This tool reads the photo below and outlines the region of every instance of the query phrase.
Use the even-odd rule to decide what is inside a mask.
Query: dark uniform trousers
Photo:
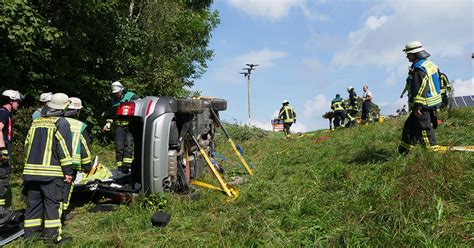
[[[291,122],[284,122],[284,133],[287,135],[291,134],[290,133],[290,127],[291,127],[293,123]]]
[[[10,185],[11,163],[12,159],[11,152],[11,146],[9,142],[5,142],[8,152],[9,156],[9,160],[5,160],[0,162],[0,207],[10,207],[12,203],[12,197]]]
[[[366,122],[371,120],[372,119],[370,115],[372,104],[372,102],[370,101],[364,101],[362,105],[362,114],[361,119]]]
[[[334,111],[334,127],[337,128],[341,125],[341,122],[343,122],[344,116],[344,111],[342,110],[338,110]]]
[[[428,148],[436,148],[437,146],[434,129],[433,130],[431,116],[434,116],[433,110],[422,109],[420,118],[416,118],[414,111],[411,112],[404,125],[402,133],[402,140],[399,149],[399,153],[407,153],[414,146],[419,142],[424,146]]]
[[[117,165],[120,166],[124,165],[130,168],[131,164],[133,160],[133,137],[128,125],[117,125],[116,130],[115,142],[116,146],[116,157]]]
[[[25,231],[25,238],[39,237],[43,230],[44,238],[47,239],[57,241],[61,240],[62,227],[60,218],[62,213],[63,192],[65,183],[62,178],[58,178],[51,181],[41,182],[43,181],[29,181],[25,182],[25,188],[27,199],[27,207],[25,213],[25,223],[24,227]]]

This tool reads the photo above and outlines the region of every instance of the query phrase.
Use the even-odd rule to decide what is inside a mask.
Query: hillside
[[[227,171],[226,178],[238,174],[248,179],[246,183],[239,185],[240,197],[234,201],[228,201],[224,195],[216,191],[200,189],[198,198],[192,200],[190,196],[168,194],[147,199],[138,199],[130,207],[122,206],[114,212],[102,213],[89,213],[90,204],[75,210],[77,216],[66,224],[65,234],[74,238],[74,246],[122,246],[126,247],[149,246],[224,246],[235,247],[263,245],[271,247],[320,246],[442,246],[472,246],[474,229],[474,210],[473,178],[474,154],[465,152],[434,153],[418,147],[406,156],[398,155],[397,148],[404,119],[398,119],[375,124],[331,132],[317,131],[285,140],[282,133],[264,133],[258,130],[243,131],[229,126],[231,133],[245,151],[245,156],[254,166],[255,177],[245,176],[243,167],[236,167],[230,164],[223,164]],[[474,145],[474,109],[462,109],[441,117],[444,121],[437,130],[438,142],[443,145]],[[161,208],[172,215],[170,224],[162,228],[151,227],[150,218],[152,212]],[[229,147],[221,141],[216,148],[220,153],[238,160],[229,153]],[[23,246],[21,238],[9,246]],[[255,134],[266,137],[254,139]]]

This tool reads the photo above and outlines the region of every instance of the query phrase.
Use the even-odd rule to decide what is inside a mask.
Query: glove
[[[294,123],[296,123],[296,119],[294,119]]]
[[[0,147],[0,161],[7,160],[9,160],[9,156],[8,151],[6,147],[2,147],[1,149]]]
[[[104,131],[110,131],[111,127],[111,123],[113,123],[111,121],[107,120],[107,122],[102,129]]]

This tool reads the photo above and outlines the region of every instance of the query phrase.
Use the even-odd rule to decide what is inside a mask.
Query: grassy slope
[[[397,147],[403,120],[392,120],[384,123],[331,132],[315,132],[310,135],[284,140],[282,133],[270,134],[266,138],[242,142],[246,158],[255,165],[255,176],[239,187],[241,194],[237,201],[227,202],[225,196],[215,191],[201,190],[199,199],[192,201],[189,196],[166,195],[158,199],[151,199],[152,205],[141,199],[129,207],[123,206],[111,213],[87,213],[89,205],[75,210],[79,215],[65,227],[65,233],[75,238],[74,244],[82,246],[188,246],[192,245],[209,246],[252,246],[256,245],[279,246],[320,245],[324,246],[357,245],[390,246],[410,245],[471,246],[473,242],[474,201],[473,196],[474,182],[473,177],[474,153],[451,152],[444,154],[430,152],[418,147],[407,156],[398,156]],[[474,109],[463,109],[453,113],[437,130],[439,144],[474,145]],[[168,226],[161,228],[152,227],[150,221],[151,212],[163,207],[173,217]],[[244,169],[227,164],[228,175],[243,174]],[[220,151],[224,154],[229,154],[229,150],[220,143]],[[22,245],[23,240],[17,240],[12,246]],[[242,135],[238,131],[232,130],[237,138]]]

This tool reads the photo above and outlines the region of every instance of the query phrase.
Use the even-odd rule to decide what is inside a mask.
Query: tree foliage
[[[22,103],[23,107],[17,114],[15,120],[14,158],[16,169],[21,169],[23,142],[31,121],[30,115],[34,110],[34,100],[43,92],[61,92],[81,98],[85,107],[82,120],[88,124],[94,137],[103,140],[111,137],[100,134],[100,127],[103,123],[99,115],[110,105],[111,99],[110,85],[113,80],[120,80],[129,89],[142,96],[151,95],[169,95],[183,98],[191,93],[188,89],[206,70],[206,62],[213,57],[213,52],[207,47],[211,36],[211,32],[219,23],[218,12],[210,10],[210,0],[81,0],[0,0],[0,69],[0,91],[7,89],[15,89],[28,96]]]
[[[207,47],[211,36],[211,32],[219,23],[218,12],[210,10],[211,1],[177,0],[70,0],[66,1],[56,0],[2,0],[0,12],[0,69],[1,91],[11,88],[35,97],[45,91],[60,92],[81,98],[86,108],[89,124],[98,124],[98,116],[111,102],[110,83],[115,80],[120,80],[125,87],[136,92],[140,95],[167,95],[183,97],[190,93],[188,89],[205,71],[207,67],[206,62],[213,57],[213,52]]]

